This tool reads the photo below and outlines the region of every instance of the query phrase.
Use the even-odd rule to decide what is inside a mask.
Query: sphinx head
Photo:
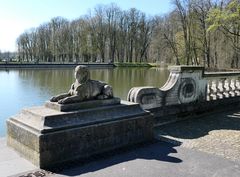
[[[75,70],[75,78],[80,84],[83,83],[84,83],[90,79],[90,73],[88,67],[83,65],[80,65],[76,67]]]

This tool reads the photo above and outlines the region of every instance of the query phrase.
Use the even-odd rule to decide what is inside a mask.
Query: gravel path
[[[159,139],[180,145],[183,147],[197,150],[208,153],[213,154],[235,161],[240,161],[240,112],[234,111],[229,112],[217,113],[211,115],[190,119],[183,121],[166,125],[156,128],[156,134]]]

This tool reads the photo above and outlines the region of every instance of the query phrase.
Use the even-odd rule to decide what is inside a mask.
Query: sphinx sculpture
[[[111,86],[103,82],[90,79],[90,73],[88,67],[83,65],[80,65],[75,68],[75,81],[71,86],[70,91],[69,89],[68,93],[63,93],[53,97],[49,100],[52,102],[57,102],[60,104],[66,104],[80,102],[88,100],[95,100],[93,99],[101,100],[111,98],[113,98],[113,90]]]

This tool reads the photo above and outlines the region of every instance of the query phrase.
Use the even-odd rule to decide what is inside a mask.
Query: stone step
[[[117,105],[106,106],[69,112],[62,112],[47,108],[43,106],[25,109],[22,113],[7,120],[8,144],[30,161],[41,168],[55,166],[78,159],[84,159],[94,155],[139,143],[153,140],[153,115],[142,109],[139,104],[126,102],[121,102],[121,104]]]
[[[69,112],[62,112],[47,108],[43,106],[39,107],[34,107],[30,109],[28,108],[22,110],[21,114],[12,117],[11,120],[18,123],[23,124],[36,130],[40,132],[47,132],[54,131],[71,127],[76,127],[87,126],[96,123],[101,123],[118,120],[144,115],[147,113],[141,109],[138,104],[126,102],[122,102],[122,104],[101,107],[81,110]]]

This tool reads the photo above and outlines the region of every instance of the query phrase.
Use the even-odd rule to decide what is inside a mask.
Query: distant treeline
[[[134,8],[125,11],[120,9],[116,4],[104,5],[99,5],[87,14],[73,21],[69,21],[61,17],[57,17],[50,20],[50,22],[43,24],[36,28],[27,31],[20,35],[17,40],[18,52],[18,60],[30,62],[118,62],[162,62],[172,64],[188,64],[202,65],[213,68],[220,67],[232,67],[239,68],[240,46],[240,0],[173,0],[175,9],[165,15],[148,16],[144,13]],[[158,3],[156,7],[162,4]]]
[[[3,61],[7,61],[5,62],[10,61],[16,58],[17,55],[16,52],[11,52],[9,51],[5,52],[1,52],[0,50],[0,62]]]

